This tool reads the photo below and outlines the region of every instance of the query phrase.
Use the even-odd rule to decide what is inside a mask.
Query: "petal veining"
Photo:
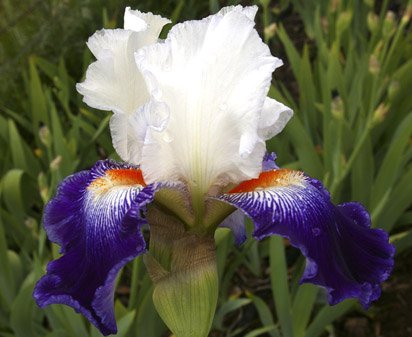
[[[142,107],[149,99],[149,94],[144,80],[134,60],[134,53],[144,46],[156,43],[160,32],[163,26],[170,21],[152,13],[142,13],[127,7],[125,11],[125,29],[105,29],[98,31],[88,39],[87,45],[96,58],[95,62],[90,65],[86,73],[86,77],[84,82],[77,84],[76,89],[84,96],[83,101],[90,106],[97,109],[113,111],[114,115],[111,121],[111,128],[113,145],[119,155],[123,160],[137,164],[140,160],[140,148],[146,137],[146,130],[150,123],[150,118],[139,124],[133,123],[137,119],[142,120]]]
[[[259,240],[274,234],[288,238],[293,245],[300,249],[307,259],[307,263],[301,282],[309,282],[325,287],[328,292],[329,304],[335,304],[346,298],[356,297],[365,308],[380,296],[380,283],[387,279],[393,267],[394,247],[388,243],[388,234],[381,229],[372,229],[369,215],[362,205],[354,202],[341,204],[336,206],[332,204],[329,194],[320,182],[305,176],[302,172],[283,169],[262,172],[259,178],[244,182],[218,198],[243,210],[255,223],[254,237]]]
[[[140,216],[147,204],[153,200],[155,189],[153,185],[146,186],[140,170],[134,167],[109,161],[99,161],[91,170],[80,172],[66,178],[60,185],[56,196],[47,204],[44,215],[44,225],[49,239],[61,246],[62,257],[49,263],[47,267],[47,274],[40,279],[34,290],[34,298],[40,307],[57,303],[69,305],[82,314],[105,335],[116,332],[113,304],[115,279],[120,269],[129,261],[145,251],[145,242],[141,233],[141,226],[147,222]]]
[[[77,84],[76,89],[84,96],[83,100],[90,106],[102,110],[108,110],[118,113],[123,113],[130,114],[134,112],[142,105],[147,102],[149,98],[145,82],[136,66],[133,58],[134,52],[145,45],[145,39],[146,31],[136,32],[131,30],[115,29],[105,29],[98,31],[89,38],[87,44],[97,60],[90,65],[86,73],[86,77],[84,82]]]
[[[273,71],[282,64],[280,60],[272,56],[254,28],[253,17],[257,8],[244,8],[237,6],[225,9],[214,15],[199,21],[189,21],[173,27],[164,43],[145,47],[136,54],[136,60],[146,80],[152,100],[161,101],[167,105],[169,112],[169,121],[162,133],[151,129],[147,144],[143,146],[142,166],[147,182],[183,179],[190,185],[205,193],[212,184],[236,183],[257,176],[261,169],[261,163],[265,150],[264,138],[261,132],[261,118],[269,119],[262,114]],[[157,165],[161,160],[165,165]],[[263,122],[265,128],[270,124]]]

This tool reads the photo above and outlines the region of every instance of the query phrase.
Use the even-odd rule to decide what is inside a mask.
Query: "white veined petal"
[[[116,29],[112,30],[104,29],[97,32],[89,38],[87,45],[97,60],[88,67],[85,82],[77,84],[76,89],[84,96],[83,101],[91,107],[103,110],[114,111],[110,124],[113,144],[119,155],[123,160],[138,164],[141,156],[141,150],[150,118],[144,117],[145,123],[134,123],[135,116],[149,99],[149,95],[145,82],[134,60],[134,53],[145,46],[157,42],[158,36],[163,26],[170,21],[152,13],[143,13],[126,8],[125,15],[125,29]]]
[[[113,145],[119,156],[130,163],[137,165],[139,165],[141,158],[141,150],[148,141],[148,129],[156,130],[158,132],[163,131],[167,123],[169,115],[167,106],[161,102],[150,101],[149,103],[141,107],[135,112],[131,114],[115,113],[110,120],[110,129],[113,141]]]
[[[88,40],[86,44],[94,56],[98,59],[105,56],[101,53],[113,53],[117,50],[123,47],[130,37],[130,33],[125,31],[121,29],[102,29],[95,32]]]
[[[254,21],[258,8],[257,6],[251,6],[243,7],[240,5],[236,5],[238,6],[230,6],[224,7],[216,14],[220,14],[225,15],[228,13],[232,11],[236,11],[241,13],[246,16],[252,21]]]
[[[271,75],[274,69],[282,64],[280,60],[272,56],[254,28],[254,22],[250,20],[254,9],[244,11],[232,7],[200,21],[190,21],[174,26],[165,42],[144,48],[136,54],[136,61],[146,80],[150,94],[168,106],[170,113],[168,125],[163,132],[150,131],[149,141],[143,146],[142,167],[147,182],[178,179],[184,179],[191,185],[204,192],[213,184],[235,183],[259,175],[261,168],[261,163],[265,150],[265,145],[259,134],[259,128],[261,113],[271,81]]]
[[[110,120],[110,129],[114,147],[118,155],[122,158],[126,158],[130,162],[137,165],[140,159],[141,155],[139,149],[141,148],[144,141],[146,132],[144,127],[140,127],[135,130],[133,128],[134,124],[133,119],[134,114],[114,113]]]
[[[144,46],[139,42],[144,39],[145,32],[135,32],[121,29],[109,30],[104,29],[95,33],[89,40],[87,44],[92,52],[96,56],[97,61],[91,64],[87,71],[85,81],[77,85],[77,90],[84,96],[84,100],[89,106],[104,110],[110,110],[116,113],[126,113],[130,114],[147,101],[149,97],[146,86],[141,74],[134,61],[134,52]]]
[[[280,133],[286,125],[292,116],[293,112],[290,108],[279,102],[271,98],[266,98],[262,111],[261,118],[259,124],[259,134],[261,138],[267,140]]]
[[[129,7],[126,7],[124,15],[124,29],[129,30],[137,31],[137,32],[146,30],[148,26],[148,25],[145,19],[145,13],[143,13],[137,10],[133,10]]]

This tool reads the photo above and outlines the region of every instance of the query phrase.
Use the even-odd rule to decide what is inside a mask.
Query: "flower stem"
[[[151,208],[148,212],[148,220],[151,230],[150,249],[144,260],[147,269],[154,284],[153,301],[157,311],[163,320],[176,337],[207,337],[211,327],[217,303],[218,293],[218,278],[216,261],[215,244],[213,236],[201,236],[185,231],[184,226],[181,222],[171,215],[162,213],[159,209]]]

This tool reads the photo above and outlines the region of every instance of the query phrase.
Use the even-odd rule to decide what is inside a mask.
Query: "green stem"
[[[196,226],[200,225],[200,227],[203,227],[203,223],[202,225],[205,209],[205,201],[204,194],[205,194],[204,190],[200,187],[193,187],[192,190],[192,202],[193,210],[195,215],[195,219],[194,224],[196,224]]]
[[[214,237],[210,235],[199,235],[185,230],[185,225],[172,215],[163,213],[161,209],[152,206],[148,211],[147,218],[151,228],[150,249],[144,260],[147,269],[154,284],[153,302],[160,316],[176,337],[207,337],[211,327],[217,303],[218,293],[218,276]]]

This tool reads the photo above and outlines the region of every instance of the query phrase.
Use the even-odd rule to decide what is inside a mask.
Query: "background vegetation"
[[[397,249],[397,262],[403,264],[412,247],[412,94],[412,68],[411,1],[337,0],[307,1],[301,0],[261,1],[211,0],[138,1],[114,0],[3,0],[0,4],[0,276],[0,337],[98,337],[98,331],[70,308],[56,305],[40,311],[31,297],[34,284],[44,272],[47,262],[58,256],[58,248],[47,241],[41,220],[43,206],[53,194],[59,181],[71,173],[89,167],[100,158],[115,157],[108,130],[109,113],[93,110],[83,104],[75,89],[92,58],[85,45],[87,39],[96,29],[120,27],[125,6],[158,13],[176,22],[205,16],[228,4],[255,4],[259,6],[257,28],[274,53],[284,60],[285,66],[276,73],[270,95],[295,109],[295,116],[283,133],[268,143],[269,148],[276,151],[281,165],[303,170],[326,183],[335,201],[354,200],[362,202],[371,212],[374,226],[388,230]],[[249,239],[241,248],[234,248],[231,233],[220,229],[216,234],[221,293],[211,336],[276,336],[293,337],[343,336],[340,326],[341,316],[348,314],[366,318],[369,323],[380,319],[377,306],[365,313],[354,301],[349,300],[333,307],[327,306],[324,292],[313,285],[297,286],[304,264],[302,257],[281,238],[275,237],[258,244]],[[118,336],[139,336],[150,337],[169,336],[155,311],[151,299],[151,285],[141,260],[137,259],[125,267],[119,282],[115,304],[119,327]],[[394,327],[384,336],[397,336]]]

